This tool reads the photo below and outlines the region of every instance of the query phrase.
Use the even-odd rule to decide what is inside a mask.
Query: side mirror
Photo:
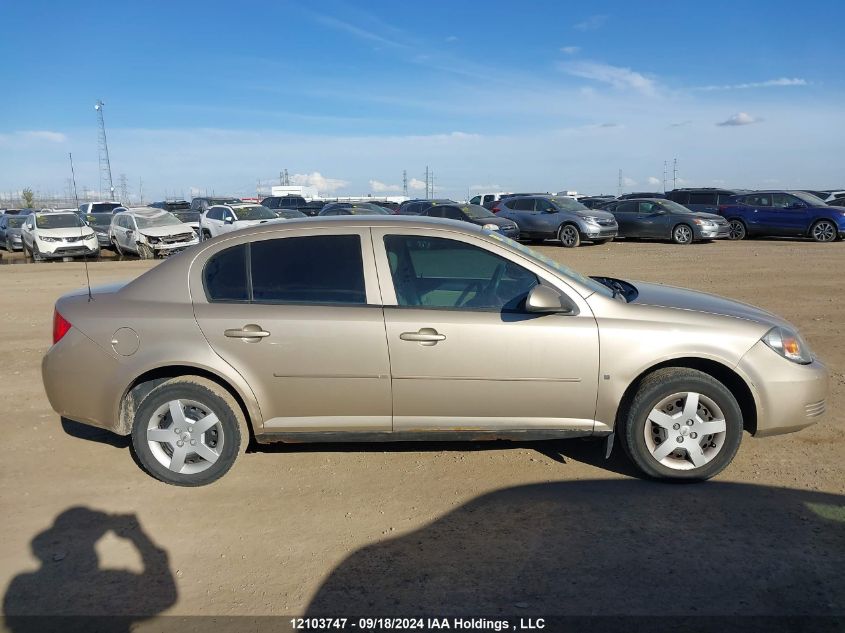
[[[558,213],[558,209],[554,208],[549,208],[542,212],[544,213],[553,214]]]
[[[227,216],[224,220],[224,223],[229,225],[233,224],[234,220],[235,219],[231,216]]]
[[[574,311],[568,300],[564,297],[556,290],[550,287],[542,285],[536,285],[530,291],[526,299],[525,306],[527,311],[531,313],[559,313],[570,314]]]

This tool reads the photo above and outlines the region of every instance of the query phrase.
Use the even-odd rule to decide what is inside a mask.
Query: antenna
[[[114,200],[114,193],[115,189],[113,184],[110,163],[103,113],[103,109],[104,103],[99,99],[94,107],[97,112],[99,128],[98,140],[100,175],[100,195],[102,195],[102,187],[105,181],[109,185],[110,199]]]
[[[72,153],[69,153],[69,157],[72,175],[73,189],[74,197],[76,202],[77,210],[79,207],[77,188],[75,178],[75,174],[72,157]]]

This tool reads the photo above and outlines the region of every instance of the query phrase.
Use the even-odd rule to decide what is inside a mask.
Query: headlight
[[[598,218],[593,216],[584,216],[583,218],[586,222],[596,224],[598,224]]]
[[[496,224],[489,223],[483,225],[481,228],[485,230],[496,231],[500,230],[500,227]]]
[[[762,341],[773,350],[788,360],[801,364],[810,364],[813,360],[813,355],[807,344],[798,333],[783,327],[774,327],[762,337]]]
[[[45,236],[35,236],[40,240],[46,242],[58,242],[62,241],[62,238],[58,238]]]
[[[146,235],[142,234],[146,239],[149,244],[156,244],[160,242],[160,238]]]
[[[698,225],[701,226],[711,228],[709,227],[714,227],[716,226],[715,222],[708,220],[697,219],[693,219],[693,222]]]

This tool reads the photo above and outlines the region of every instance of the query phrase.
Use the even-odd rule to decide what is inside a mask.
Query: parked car
[[[290,195],[286,196],[271,196],[263,199],[260,204],[272,210],[289,208],[292,209],[298,209],[307,206],[308,203],[304,197],[297,195]]]
[[[606,211],[590,209],[571,198],[552,196],[527,196],[505,199],[498,202],[498,216],[515,222],[518,226],[521,239],[533,240],[558,239],[563,247],[574,247],[579,245],[582,240],[598,243],[603,243],[611,240],[617,235],[618,227],[614,216]]]
[[[105,212],[112,213],[117,208],[123,206],[122,203],[115,201],[99,201],[95,202],[87,202],[80,205],[77,210],[78,214],[83,216],[92,213],[101,213]]]
[[[404,201],[397,210],[397,214],[402,215],[419,215],[426,209],[434,204],[443,204],[454,203],[454,201],[447,199],[409,199],[411,200]]]
[[[471,198],[468,203],[483,206],[489,210],[495,202],[498,202],[503,196],[508,194],[508,192],[493,192],[489,193],[485,193],[479,194]]]
[[[303,207],[299,207],[298,210],[302,212],[309,217],[313,217],[319,215],[319,213],[326,204],[323,200],[311,200]]]
[[[388,210],[393,214],[397,214],[401,203],[397,202],[388,200],[379,200],[374,202],[378,205]]]
[[[8,252],[12,252],[16,250],[22,250],[21,229],[26,219],[26,216],[17,214],[9,215],[4,214],[0,216],[0,242]]]
[[[12,208],[10,209],[6,209],[3,211],[3,215],[27,215],[35,211],[35,209],[24,208],[22,209]]]
[[[283,219],[295,219],[306,218],[310,216],[308,216],[300,210],[296,209],[276,209],[272,210],[277,217]]]
[[[577,201],[590,209],[601,208],[606,204],[615,200],[615,196],[586,196],[577,198]]]
[[[516,223],[503,217],[499,217],[487,209],[477,204],[438,203],[431,206],[420,215],[429,217],[451,219],[475,224],[487,230],[500,231],[503,235],[516,240],[519,236],[519,228]]]
[[[776,236],[809,237],[818,242],[830,242],[845,237],[845,208],[829,205],[818,198],[802,191],[777,191],[761,191],[735,196],[726,204],[719,208],[719,214],[726,218],[730,225],[730,239],[739,240],[753,236]]]
[[[200,213],[205,213],[210,207],[220,205],[242,204],[244,202],[238,198],[230,197],[196,197],[191,200],[190,210]]]
[[[99,249],[115,250],[111,241],[110,230],[111,224],[113,217],[113,213],[103,212],[99,213],[93,213],[85,214],[82,218],[87,225],[94,230],[98,241]]]
[[[845,191],[841,190],[833,190],[815,191],[805,190],[806,192],[819,198],[830,205],[837,206],[845,206]]]
[[[200,238],[204,240],[233,231],[258,224],[279,220],[278,216],[271,210],[261,205],[246,203],[233,203],[228,205],[217,205],[212,207],[200,217]]]
[[[151,259],[155,257],[165,257],[183,250],[198,243],[197,235],[190,226],[180,221],[174,214],[160,209],[148,207],[136,207],[114,214],[110,226],[110,240],[120,255],[135,254],[144,259]]]
[[[85,224],[75,212],[60,213],[54,212],[43,213],[39,211],[27,215],[21,230],[22,250],[35,261],[41,261],[45,259],[84,256],[99,256],[98,240],[93,230]]]
[[[253,436],[257,442],[537,439],[614,436],[641,472],[658,479],[706,479],[722,471],[734,458],[745,430],[758,437],[793,432],[821,420],[829,393],[827,372],[792,325],[769,312],[717,296],[656,284],[582,275],[506,237],[470,224],[424,218],[372,217],[306,220],[253,226],[226,239],[202,243],[190,257],[178,257],[124,285],[93,289],[94,302],[78,292],[62,296],[54,307],[53,344],[42,361],[43,382],[52,408],[62,416],[128,436],[137,461],[149,474],[174,485],[195,486],[211,483],[229,470]]]
[[[731,197],[739,194],[748,192],[748,190],[732,189],[704,188],[684,188],[680,189],[675,189],[667,193],[665,197],[694,211],[717,214],[720,205],[726,204]]]
[[[617,221],[619,229],[618,237],[627,238],[640,238],[670,240],[677,244],[690,244],[696,241],[707,241],[729,237],[730,228],[728,222],[719,215],[692,211],[686,207],[667,199],[640,199],[636,200],[618,200],[606,205],[603,209],[613,214]]]
[[[633,192],[631,193],[623,194],[617,197],[618,200],[633,199],[663,199],[668,197],[665,193],[657,192]]]
[[[325,205],[318,215],[321,216],[356,215],[392,215],[389,211],[377,205],[364,202],[346,203],[348,202],[338,202]]]
[[[173,213],[179,211],[187,211],[191,209],[191,202],[184,200],[168,200],[164,201],[154,202],[148,205],[149,207],[162,209]]]
[[[200,212],[191,209],[191,203],[183,200],[166,201],[156,202],[149,205],[149,207],[163,209],[172,213],[181,221],[186,224],[190,225],[197,235],[199,235],[199,226]]]

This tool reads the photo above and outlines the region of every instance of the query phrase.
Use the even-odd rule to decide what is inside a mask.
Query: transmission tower
[[[408,190],[407,171],[403,169],[403,196],[407,197],[408,195]]]
[[[425,199],[430,199],[429,190],[430,185],[429,174],[429,168],[430,167],[426,166],[425,173]]]
[[[617,196],[622,196],[623,180],[622,173],[622,169],[619,169],[618,173],[617,192]]]
[[[112,179],[106,133],[103,115],[103,102],[99,99],[94,106],[97,112],[99,128],[98,133],[99,167],[100,165],[100,195],[102,195],[102,189],[104,184],[108,184],[110,195],[110,199],[113,199],[115,190]]]
[[[678,173],[677,162],[678,164],[677,158],[673,158],[673,189],[677,188]]]
[[[120,197],[119,201],[126,205],[129,201],[129,191],[127,178],[125,174],[119,174],[119,185]]]

